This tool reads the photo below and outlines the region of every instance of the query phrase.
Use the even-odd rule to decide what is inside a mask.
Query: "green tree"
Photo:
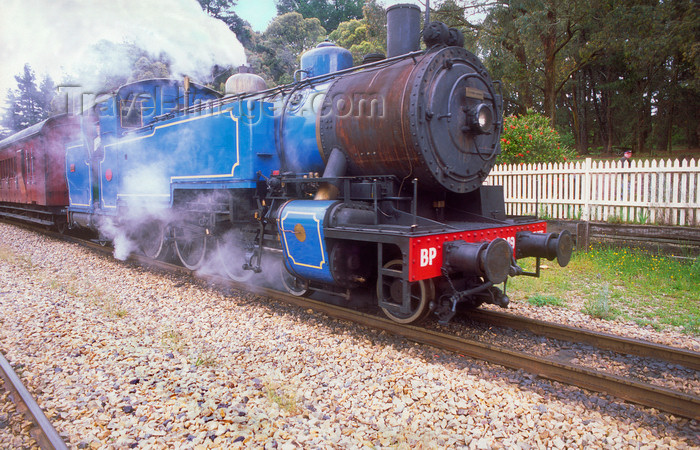
[[[329,39],[338,45],[351,51],[355,65],[361,64],[363,57],[369,53],[386,53],[386,13],[383,7],[377,4],[375,0],[367,0],[363,9],[363,18],[359,20],[354,19],[340,23],[335,31],[329,34]]]
[[[678,0],[670,2],[656,2],[640,1],[620,3],[597,3],[584,22],[580,37],[583,43],[575,45],[579,52],[571,54],[573,58],[585,59],[586,55],[592,55],[572,77],[571,91],[564,96],[560,111],[570,113],[571,125],[579,152],[586,153],[589,140],[608,154],[617,146],[633,148],[636,152],[654,149],[669,149],[675,138],[689,146],[698,146],[697,126],[700,120],[700,89],[697,83],[700,63],[697,53],[700,31],[698,13],[690,1]]]
[[[81,67],[81,71],[76,78],[80,80],[92,80],[92,86],[85,86],[85,88],[92,89],[96,92],[105,92],[110,91],[130,82],[150,78],[166,78],[170,76],[170,61],[167,55],[163,53],[156,56],[151,54],[132,43],[116,43],[105,40],[100,40],[89,49],[89,54],[85,59],[86,63]]]
[[[364,0],[276,0],[277,11],[279,15],[294,12],[301,14],[305,18],[318,18],[325,29],[331,31],[336,29],[341,22],[347,21],[353,19],[361,19],[363,16],[363,10]]]
[[[246,48],[251,46],[254,33],[249,23],[236,14],[234,9],[238,2],[237,0],[198,0],[199,4],[205,12],[211,16],[224,22],[237,37],[241,44]]]
[[[135,81],[153,78],[168,78],[170,75],[170,71],[167,64],[160,60],[153,61],[147,56],[142,56],[137,60],[135,61],[130,79],[130,81]]]
[[[581,23],[590,11],[589,4],[570,0],[510,0],[499,3],[490,10],[481,28],[488,48],[501,50],[497,56],[502,57],[507,53],[509,70],[515,75],[521,96],[516,103],[519,111],[535,106],[535,95],[541,95],[540,103],[543,112],[554,124],[557,98],[570,78],[580,67],[576,60],[568,58],[569,46],[573,43],[581,28]]]
[[[25,64],[22,74],[15,76],[17,87],[8,91],[6,99],[7,108],[2,118],[2,126],[6,129],[6,133],[16,132],[47,119],[51,111],[51,103],[55,95],[55,86],[50,77],[45,76],[39,88],[36,83],[36,75],[29,64]]]
[[[461,28],[469,43],[470,31],[478,33],[474,53],[482,57],[493,78],[501,80],[506,113],[524,115],[530,108],[544,113],[562,133],[583,154],[596,147],[609,154],[619,147],[631,147],[636,150],[667,149],[679,142],[691,147],[698,147],[700,113],[700,11],[693,0],[634,0],[625,2],[602,0],[579,2],[571,0],[498,0],[494,3],[486,1],[446,0],[434,3],[433,18]],[[486,8],[487,13],[482,23],[469,19],[481,8]]]
[[[266,30],[260,37],[253,49],[254,55],[249,59],[252,65],[256,70],[263,69],[262,78],[270,78],[274,84],[282,84],[291,82],[294,71],[298,69],[300,57],[303,52],[312,48],[326,37],[326,32],[317,18],[305,19],[300,13],[287,13],[274,18]]]

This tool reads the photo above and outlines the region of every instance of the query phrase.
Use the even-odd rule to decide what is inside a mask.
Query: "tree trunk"
[[[651,96],[648,92],[648,81],[639,80],[637,84],[637,92],[640,97],[640,107],[637,114],[637,125],[634,130],[635,136],[635,140],[634,151],[641,153],[645,151],[647,140],[651,131]]]
[[[530,81],[526,77],[520,85],[520,91],[522,103],[524,110],[520,113],[525,114],[530,109],[534,108],[534,98]],[[517,60],[526,72],[529,70],[528,61],[524,46],[520,43],[518,43],[515,49],[515,55]]]
[[[541,37],[544,54],[544,103],[543,107],[545,116],[549,118],[553,127],[555,123],[556,101],[556,16],[554,11],[549,10],[547,14],[548,23],[546,32]]]

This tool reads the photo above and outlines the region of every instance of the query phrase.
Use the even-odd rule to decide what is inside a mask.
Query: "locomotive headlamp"
[[[490,106],[481,102],[467,114],[467,123],[469,130],[477,134],[490,134],[493,129],[493,112]]]

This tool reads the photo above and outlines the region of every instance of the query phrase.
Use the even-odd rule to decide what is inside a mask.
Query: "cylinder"
[[[398,4],[388,8],[386,12],[387,18],[387,57],[389,58],[420,50],[420,9],[417,5],[411,4]]]

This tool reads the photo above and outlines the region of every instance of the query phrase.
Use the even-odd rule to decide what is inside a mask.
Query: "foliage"
[[[326,31],[317,18],[304,18],[300,13],[288,13],[276,17],[270,24],[263,35],[264,40],[270,45],[289,50],[294,57],[298,58],[302,52],[311,48],[322,40],[326,36]]]
[[[618,317],[619,312],[611,306],[609,287],[606,283],[600,292],[596,297],[587,299],[584,303],[584,305],[581,311],[595,318],[607,320],[612,320]]]
[[[300,57],[303,52],[312,48],[326,37],[326,32],[317,18],[305,19],[300,13],[288,13],[275,17],[263,34],[254,36],[252,46],[248,49],[247,54],[249,63],[259,75],[263,77],[269,84],[282,84],[291,82],[294,71],[299,68]]]
[[[536,95],[541,92],[541,97],[537,98],[542,111],[554,124],[555,102],[559,92],[569,78],[569,74],[579,63],[573,58],[565,58],[566,54],[580,30],[580,24],[588,4],[569,0],[556,0],[545,2],[537,0],[515,0],[498,4],[490,9],[481,27],[484,49],[491,63],[496,63],[494,68],[497,77],[502,76],[499,69],[504,68],[512,84],[507,91],[506,101],[513,112],[522,113],[535,106]]]
[[[148,78],[157,77],[166,78],[170,76],[170,60],[166,54],[152,55],[132,42],[116,43],[106,40],[100,40],[90,47],[85,59],[86,61],[76,79],[87,80],[92,80],[93,86],[83,86],[84,89],[90,89],[97,93],[110,91],[130,82]]]
[[[697,281],[700,277],[700,258],[690,260],[658,255],[634,249],[601,247],[585,252],[575,252],[568,267],[562,268],[555,264],[546,264],[542,278],[516,277],[509,281],[508,288],[511,301],[522,301],[543,292],[552,297],[567,298],[566,307],[580,310],[595,317],[615,317],[619,320],[628,320],[659,329],[677,327],[686,333],[700,336],[700,305],[697,294]],[[518,260],[526,270],[533,270],[532,260]]]
[[[361,64],[364,56],[370,53],[386,53],[386,12],[381,6],[377,5],[375,0],[368,0],[363,9],[363,16],[361,20],[353,19],[339,24],[336,30],[329,35],[329,39],[338,45],[347,49],[352,53],[354,64]]]
[[[1,125],[8,131],[4,134],[10,134],[21,130],[47,119],[51,112],[51,105],[55,95],[55,85],[50,77],[45,76],[39,86],[36,85],[37,80],[34,72],[29,64],[25,64],[22,74],[14,76],[18,87],[13,90],[8,90],[6,100],[7,108],[1,120]]]
[[[570,149],[562,145],[558,132],[551,127],[547,118],[540,114],[529,111],[528,115],[505,117],[501,142],[502,151],[499,157],[498,162],[510,164],[547,163],[563,162],[574,157],[575,153]]]
[[[313,18],[317,18],[325,29],[329,31],[335,30],[341,22],[362,18],[364,0],[277,0],[276,3],[278,15],[282,15],[293,12],[301,14],[306,19]]]
[[[567,304],[564,300],[558,297],[548,295],[536,294],[527,298],[527,302],[531,305],[540,307],[545,306],[554,306],[563,307]]]
[[[224,22],[237,37],[239,41],[246,49],[251,45],[254,33],[249,23],[240,17],[235,13],[234,8],[238,2],[235,0],[198,0],[199,4],[205,12],[211,16]]]
[[[668,150],[673,142],[691,148],[699,146],[700,135],[697,131],[700,118],[700,11],[693,1],[653,2],[638,0],[623,2],[556,0],[545,2],[538,0],[516,0],[505,2],[439,0],[433,4],[434,18],[462,29],[467,39],[467,47],[483,59],[493,78],[501,80],[506,114],[523,114],[530,109],[543,113],[554,125],[573,140],[569,145],[584,155],[597,146],[610,155],[616,146],[631,146],[637,152],[656,148]],[[487,11],[482,22],[477,24],[473,17],[477,11]],[[469,41],[476,31],[476,42]]]

